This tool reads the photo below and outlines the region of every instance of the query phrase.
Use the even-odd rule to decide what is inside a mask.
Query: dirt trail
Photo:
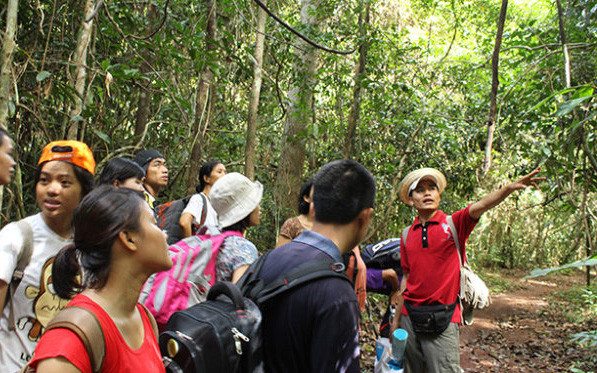
[[[583,279],[580,273],[573,276],[567,276],[556,274],[536,279],[525,280],[521,274],[508,275],[503,273],[499,275],[513,285],[513,290],[493,296],[493,303],[488,309],[476,311],[474,325],[461,328],[461,365],[465,372],[567,372],[577,362],[585,362],[576,366],[586,371],[597,371],[597,367],[593,356],[586,356],[597,352],[580,349],[570,341],[570,334],[586,331],[588,327],[595,329],[595,323],[592,325],[575,323],[568,320],[564,311],[565,302],[549,296],[556,292],[582,285]]]
[[[582,286],[584,282],[583,274],[579,271],[574,275],[563,275],[558,273],[536,279],[524,280],[525,272],[501,272],[497,274],[489,274],[498,282],[506,284],[509,290],[492,295],[493,303],[489,308],[475,311],[474,325],[461,327],[460,347],[462,369],[468,373],[506,372],[570,372],[571,367],[580,368],[579,372],[590,372],[597,373],[597,349],[590,350],[580,348],[569,339],[572,334],[584,331],[597,329],[597,320],[580,323],[569,320],[566,310],[573,306],[562,297],[553,297],[554,293]],[[379,322],[374,316],[374,321],[364,322],[361,336],[362,356],[362,372],[373,372],[375,336],[373,330]],[[384,307],[378,305],[372,314],[382,313]]]

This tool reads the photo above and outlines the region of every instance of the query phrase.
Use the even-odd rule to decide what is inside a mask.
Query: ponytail
[[[52,271],[53,284],[55,293],[61,298],[66,299],[70,299],[75,295],[81,292],[83,288],[82,288],[80,279],[81,271],[78,260],[77,249],[74,244],[69,244],[60,250],[54,260]]]

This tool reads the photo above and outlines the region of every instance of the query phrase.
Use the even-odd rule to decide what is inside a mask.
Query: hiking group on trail
[[[166,158],[156,149],[145,149],[132,159],[112,158],[94,183],[96,162],[90,148],[82,142],[62,139],[45,145],[35,171],[35,199],[40,212],[5,226],[0,231],[0,369],[4,372],[179,372],[184,371],[269,372],[360,372],[359,322],[368,290],[389,295],[388,308],[380,329],[386,339],[394,329],[403,328],[408,336],[403,360],[405,372],[459,372],[459,327],[470,318],[474,306],[463,293],[466,262],[466,241],[482,214],[501,202],[515,191],[537,185],[539,168],[449,216],[439,209],[441,196],[447,185],[445,176],[437,169],[423,168],[410,172],[399,185],[399,196],[405,204],[414,208],[417,218],[393,241],[393,265],[370,266],[371,252],[361,258],[359,247],[375,214],[376,179],[360,162],[338,159],[323,165],[303,187],[298,197],[299,215],[284,223],[275,248],[261,248],[261,257],[254,243],[245,237],[246,230],[260,223],[263,185],[235,172],[228,173],[222,161],[208,161],[201,169],[197,193],[184,199],[159,204],[159,194],[169,183]],[[15,165],[11,135],[0,129],[0,185],[10,184]],[[167,241],[170,230],[180,235],[170,247]]]

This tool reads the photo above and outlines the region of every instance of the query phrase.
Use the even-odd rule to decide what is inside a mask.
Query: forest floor
[[[597,348],[583,348],[570,339],[572,334],[597,329],[597,322],[595,313],[590,314],[589,307],[582,305],[581,289],[586,281],[583,272],[577,271],[568,274],[556,273],[533,279],[523,279],[529,272],[513,271],[501,271],[497,273],[488,273],[483,276],[492,291],[492,305],[485,309],[476,311],[473,325],[461,328],[460,344],[461,366],[464,372],[479,373],[484,372],[590,372],[597,373]],[[363,349],[362,372],[373,372],[375,336],[374,328],[379,324],[377,317],[368,318],[364,316],[361,345]],[[373,306],[372,314],[382,314],[383,302],[377,302],[377,307]]]

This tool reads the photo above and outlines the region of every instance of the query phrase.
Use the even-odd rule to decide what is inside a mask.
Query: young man
[[[442,173],[432,168],[424,168],[409,173],[402,181],[399,187],[399,194],[403,202],[417,210],[418,215],[408,232],[405,246],[403,237],[401,245],[401,263],[404,273],[402,284],[404,304],[399,322],[402,328],[409,332],[405,356],[405,367],[407,372],[461,372],[459,364],[459,328],[461,313],[457,298],[460,285],[460,264],[455,242],[447,221],[447,215],[439,209],[440,197],[446,186],[446,179]],[[540,170],[536,169],[527,175],[484,197],[479,201],[452,215],[464,260],[466,241],[482,214],[500,203],[514,191],[524,189],[546,178],[536,176]],[[432,311],[436,320],[445,317],[447,326],[444,331],[433,334],[415,334],[413,324],[419,319],[425,320]]]
[[[155,207],[154,204],[157,197],[162,188],[166,186],[168,181],[168,170],[166,166],[166,161],[161,153],[154,149],[150,148],[140,152],[135,156],[134,161],[145,170],[145,178],[143,183],[145,198],[152,209]]]
[[[326,277],[308,282],[271,300],[263,310],[263,322],[262,326],[265,367],[267,372],[359,372],[360,350],[358,340],[359,306],[350,282],[337,277]],[[337,263],[342,263],[342,255],[351,251],[365,236],[372,218],[375,195],[375,181],[367,169],[357,162],[349,160],[337,160],[324,165],[315,176],[311,207],[314,212],[314,223],[311,231],[305,231],[294,240],[271,251],[262,268],[260,277],[266,285],[303,263],[314,260],[332,260]]]

